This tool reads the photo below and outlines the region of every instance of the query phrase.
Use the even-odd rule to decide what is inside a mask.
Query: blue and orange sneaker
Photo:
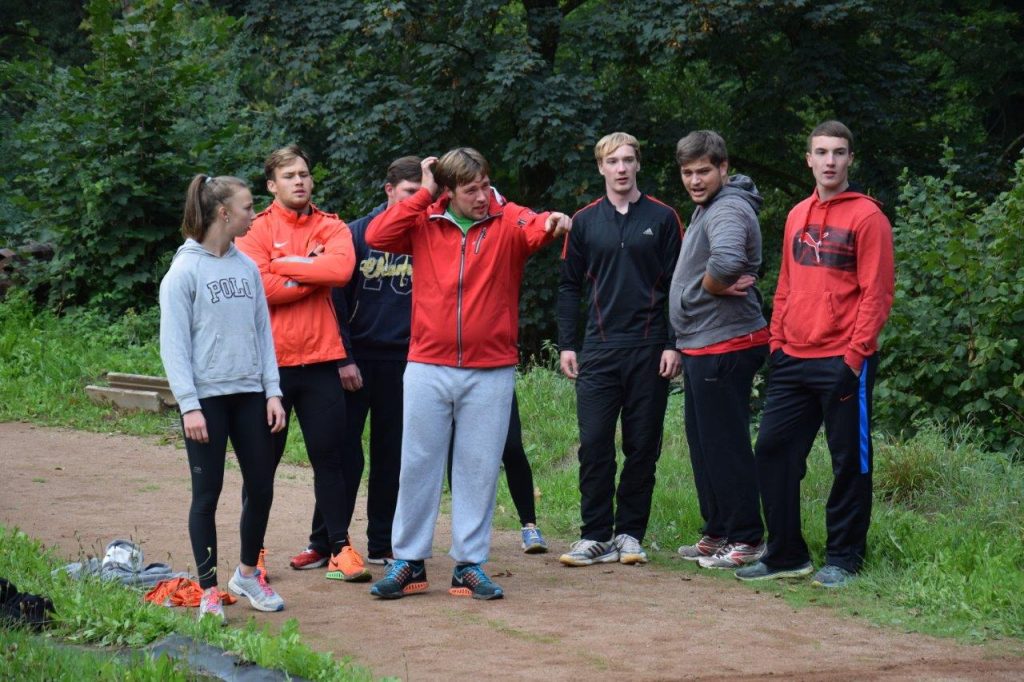
[[[397,599],[410,594],[414,594],[426,591],[429,586],[423,561],[394,560],[390,565],[385,577],[373,584],[369,590],[372,595],[385,599]]]
[[[471,596],[475,599],[487,600],[503,598],[503,589],[492,581],[483,570],[480,564],[461,564],[454,569],[451,586],[449,593],[454,596]]]

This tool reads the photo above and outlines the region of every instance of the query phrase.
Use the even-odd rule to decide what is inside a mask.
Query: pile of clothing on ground
[[[139,545],[127,540],[119,539],[111,542],[107,547],[103,559],[91,557],[83,561],[74,562],[55,570],[54,574],[64,572],[76,579],[85,576],[97,576],[104,580],[117,581],[127,586],[151,588],[144,596],[145,600],[155,604],[171,607],[175,606],[198,607],[203,590],[188,572],[174,572],[168,563],[145,563],[143,550]],[[221,592],[224,603],[233,603],[237,600],[227,593]]]

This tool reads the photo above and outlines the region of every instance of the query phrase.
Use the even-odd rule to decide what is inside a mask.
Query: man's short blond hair
[[[613,132],[601,138],[595,145],[594,151],[597,162],[600,164],[604,158],[613,152],[622,145],[629,145],[633,147],[637,161],[640,161],[640,149],[638,140],[633,136],[624,132]]]
[[[479,177],[490,177],[490,167],[487,161],[479,151],[469,147],[460,147],[447,152],[438,160],[432,171],[436,182],[441,186],[453,191],[459,186],[474,182]]]

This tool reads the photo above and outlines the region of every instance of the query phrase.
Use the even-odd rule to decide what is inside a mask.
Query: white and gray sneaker
[[[265,580],[262,572],[257,568],[252,576],[243,576],[237,567],[228,584],[230,591],[237,595],[247,597],[252,607],[258,610],[268,612],[282,611],[286,605],[284,601]]]
[[[614,537],[613,543],[618,549],[619,561],[624,564],[642,564],[648,562],[648,556],[638,540],[633,536],[626,534],[619,534]]]
[[[755,545],[740,542],[727,544],[712,556],[699,558],[699,565],[704,568],[713,569],[723,569],[730,570],[739,568],[746,565],[755,563],[761,559],[766,551],[767,544],[763,541]]]
[[[210,618],[216,620],[222,625],[226,625],[226,618],[218,587],[215,586],[205,589],[200,599],[199,612],[199,619]]]
[[[619,550],[614,542],[602,542],[586,539],[582,539],[573,543],[570,547],[570,551],[561,555],[558,560],[563,564],[569,566],[586,566],[598,563],[606,563],[619,561]]]

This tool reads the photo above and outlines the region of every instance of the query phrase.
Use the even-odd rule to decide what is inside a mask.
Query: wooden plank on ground
[[[127,409],[137,409],[154,412],[161,412],[164,408],[164,403],[159,393],[155,391],[151,391],[90,385],[85,387],[86,392],[94,402],[112,404]]]
[[[108,372],[105,377],[109,384],[114,387],[146,391],[153,391],[159,394],[165,405],[172,407],[178,405],[165,377],[131,374],[126,373]]]

